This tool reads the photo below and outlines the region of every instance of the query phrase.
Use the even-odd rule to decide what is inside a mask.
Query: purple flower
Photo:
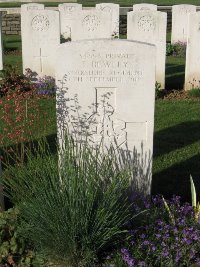
[[[145,262],[143,261],[139,261],[138,264],[138,266],[145,266]]]

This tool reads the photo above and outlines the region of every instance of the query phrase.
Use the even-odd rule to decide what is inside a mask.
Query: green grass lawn
[[[200,121],[200,102],[196,101],[189,101],[179,100],[181,101],[157,100],[155,108],[155,123],[154,146],[153,175],[153,180],[152,193],[161,193],[167,196],[175,194],[183,195],[185,199],[190,200],[190,190],[189,175],[192,174],[200,196]],[[171,56],[167,57],[166,72],[166,87],[169,89],[183,89],[184,75],[185,59]],[[52,143],[56,136],[56,124],[55,103],[55,99],[44,99],[40,101],[40,106],[41,122],[38,126],[35,133],[35,138],[37,138],[39,130],[43,126],[46,119],[43,115],[46,110],[50,121],[46,130],[45,134]],[[21,57],[20,52],[21,46],[21,42],[19,37],[7,37],[3,39],[6,50],[13,49],[20,53],[18,55],[5,55],[5,62],[21,66]],[[4,129],[1,121],[0,123],[0,129]]]

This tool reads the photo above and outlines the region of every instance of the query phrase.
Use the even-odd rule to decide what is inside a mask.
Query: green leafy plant
[[[174,56],[181,57],[185,57],[186,55],[186,43],[182,42],[178,42],[174,44],[173,45],[173,50],[174,48],[173,54]]]
[[[31,81],[29,76],[28,78],[27,76],[20,73],[19,74],[19,70],[14,66],[10,65],[5,65],[5,69],[1,72],[1,77],[2,79],[0,83],[0,97],[4,96],[8,93],[12,92],[13,91],[17,92],[19,94],[23,92],[27,92],[34,89],[34,85]]]
[[[197,88],[194,88],[190,90],[187,91],[189,92],[187,92],[190,97],[199,98],[200,98],[200,88],[199,87],[195,87]]]
[[[156,81],[155,86],[155,99],[159,99],[162,95],[161,84]]]
[[[24,237],[21,233],[20,221],[19,216],[19,211],[17,208],[13,208],[6,211],[0,213],[0,266],[4,267],[8,266],[17,267],[45,266],[45,263],[40,256],[35,253],[31,244],[28,239],[24,238]]]
[[[18,204],[23,222],[27,225],[25,234],[33,243],[37,249],[47,256],[50,262],[54,265],[74,267],[94,267],[103,253],[115,245],[122,239],[126,232],[126,224],[130,221],[133,216],[130,211],[131,205],[128,199],[127,191],[129,184],[129,176],[126,168],[122,169],[116,167],[117,161],[115,151],[111,149],[106,154],[102,154],[98,148],[94,149],[86,144],[80,144],[69,138],[66,139],[66,149],[62,157],[62,163],[58,169],[57,158],[49,153],[49,150],[40,145],[33,154],[27,152],[27,164],[16,168],[11,166],[4,174],[4,182],[6,195],[10,197],[13,202]]]
[[[166,56],[168,56],[173,55],[174,51],[174,45],[170,43],[167,43],[166,46]]]

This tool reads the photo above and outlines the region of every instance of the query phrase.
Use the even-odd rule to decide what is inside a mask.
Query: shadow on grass
[[[173,127],[168,128],[155,133],[154,136],[154,158],[165,154],[175,150],[180,149],[184,147],[192,144],[200,140],[200,121],[187,121],[189,122],[184,122]],[[199,171],[200,173],[200,168]]]
[[[183,201],[191,202],[190,179],[190,175],[192,175],[195,184],[197,195],[198,201],[200,201],[200,154],[197,154],[189,159],[173,165],[173,166],[153,175],[152,184],[152,193],[153,195],[158,194],[162,194],[165,198],[169,198],[173,195],[179,195]]]
[[[183,64],[180,65],[176,64],[167,64],[166,69],[166,77],[165,82],[166,86],[165,86],[167,90],[179,89],[183,89],[184,85],[185,73],[185,65]]]
[[[152,194],[163,194],[166,198],[170,198],[173,194],[180,195],[183,199],[185,201],[191,202],[190,187],[190,175],[192,175],[196,187],[197,195],[200,201],[200,155],[198,152],[194,151],[196,155],[185,160],[181,161],[177,159],[175,155],[173,159],[171,159],[174,165],[170,167],[153,174],[152,187]],[[158,157],[179,149],[184,149],[184,147],[187,147],[200,140],[200,121],[189,121],[180,124],[173,127],[168,128],[155,133],[154,138],[154,160]],[[163,163],[161,167],[165,167]]]

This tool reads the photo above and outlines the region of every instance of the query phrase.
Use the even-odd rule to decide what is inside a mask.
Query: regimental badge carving
[[[155,28],[155,22],[153,17],[149,15],[147,15],[140,17],[140,19],[138,21],[138,28],[146,32],[153,31]]]
[[[38,31],[47,31],[50,25],[50,23],[48,19],[45,15],[39,15],[35,16],[32,20],[31,25],[33,30]]]
[[[180,8],[180,13],[182,14],[186,14],[191,13],[191,10],[185,7],[181,7],[183,8]]]
[[[89,32],[93,32],[94,31],[99,27],[100,23],[100,18],[99,20],[98,16],[94,15],[88,15],[83,19],[82,23],[83,27]]]

